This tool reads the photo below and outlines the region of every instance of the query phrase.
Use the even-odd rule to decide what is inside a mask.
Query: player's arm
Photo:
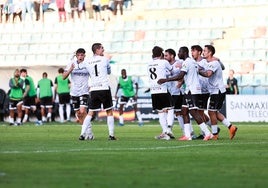
[[[204,71],[205,70],[199,70],[199,74],[204,77],[211,77],[213,75],[213,71],[212,70],[208,70]]]
[[[23,97],[26,97],[27,96],[30,89],[30,85],[26,85],[23,95]]]
[[[115,94],[115,99],[119,98],[117,96],[118,91],[120,87],[120,84],[118,82]]]
[[[74,64],[71,64],[70,68],[66,71],[64,72],[62,76],[63,80],[65,80],[70,74],[73,70],[75,66]]]
[[[163,79],[159,79],[157,82],[158,84],[162,84],[166,82],[175,81],[177,81],[183,79],[183,78],[186,73],[187,72],[181,71],[179,74],[173,77]]]

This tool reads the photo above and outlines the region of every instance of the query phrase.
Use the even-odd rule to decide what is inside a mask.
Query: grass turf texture
[[[88,187],[92,188],[121,187],[135,188],[150,187],[218,187],[268,187],[268,125],[264,123],[237,123],[238,131],[234,140],[229,140],[229,134],[227,129],[221,125],[220,139],[216,141],[209,141],[195,140],[191,141],[163,140],[155,140],[154,137],[160,133],[160,127],[157,122],[152,121],[140,127],[135,123],[127,123],[122,127],[115,126],[116,136],[120,139],[116,141],[108,141],[108,134],[107,127],[104,122],[93,122],[93,129],[96,140],[90,141],[79,141],[80,126],[74,123],[59,124],[53,123],[37,127],[30,123],[19,127],[12,127],[5,124],[0,126],[0,187],[6,188],[13,187],[65,187]],[[178,138],[181,134],[179,126],[174,126],[174,133]],[[194,124],[195,132],[199,133],[198,127]]]

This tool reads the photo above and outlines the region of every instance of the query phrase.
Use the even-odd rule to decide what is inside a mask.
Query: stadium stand
[[[268,26],[268,0],[236,0],[232,1],[226,0],[135,0],[133,8],[124,12],[124,16],[120,18],[114,18],[109,22],[97,21],[93,19],[70,21],[63,23],[58,23],[57,16],[57,11],[47,12],[45,22],[0,23],[0,51],[1,83],[4,89],[8,89],[7,82],[15,67],[27,67],[35,71],[36,80],[40,79],[42,71],[56,69],[50,74],[53,78],[57,73],[57,68],[65,66],[76,49],[83,46],[90,56],[91,52],[90,45],[94,42],[102,42],[109,57],[115,62],[112,66],[114,76],[118,77],[122,68],[128,69],[128,73],[140,77],[141,86],[146,88],[146,72],[146,63],[151,59],[151,50],[154,45],[158,45],[164,48],[173,48],[177,51],[179,47],[184,45],[189,47],[195,44],[213,44],[216,48],[216,54],[226,66],[224,73],[226,78],[230,68],[236,71],[235,77],[241,78],[240,94],[253,94],[261,93],[257,87],[263,86],[267,92],[268,64]],[[39,71],[38,66],[43,66]]]

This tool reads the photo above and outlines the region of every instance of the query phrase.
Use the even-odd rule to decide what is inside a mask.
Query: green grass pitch
[[[221,125],[220,139],[216,141],[204,141],[200,140],[184,141],[171,140],[167,141],[154,139],[160,132],[160,127],[157,121],[151,121],[140,127],[135,123],[127,123],[122,127],[115,126],[116,137],[120,140],[114,141],[108,141],[108,132],[105,122],[93,122],[93,129],[96,140],[90,141],[79,141],[80,125],[73,123],[60,124],[52,123],[36,127],[31,122],[17,128],[4,124],[0,124],[0,188],[19,187],[32,188],[46,188],[50,187],[61,188],[87,187],[94,188],[140,188],[189,187],[224,188],[228,187],[255,188],[261,188],[268,187],[268,123],[237,123],[238,131],[236,136],[233,140],[229,140],[228,129]],[[174,133],[178,138],[181,134],[179,126],[175,124]],[[199,133],[198,127],[194,124],[195,132]]]

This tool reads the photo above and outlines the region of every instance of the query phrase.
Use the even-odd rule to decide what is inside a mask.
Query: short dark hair
[[[23,67],[20,71],[20,73],[25,72],[23,73],[27,73],[27,70],[24,68]]]
[[[94,43],[92,46],[92,51],[95,55],[96,50],[101,48],[102,44],[100,43]]]
[[[196,50],[200,52],[204,51],[203,50],[201,46],[199,45],[193,45],[192,47],[191,45],[191,50]]]
[[[63,68],[59,68],[58,71],[58,73],[64,73],[64,69]]]
[[[166,49],[165,52],[167,52],[175,57],[176,57],[176,53],[173,49],[169,48],[171,49]]]
[[[79,48],[78,50],[77,48],[76,54],[81,53],[85,54],[86,52],[84,48]]]
[[[153,55],[152,56],[153,58],[157,57],[161,57],[163,53],[163,48],[159,47],[160,46],[155,46],[152,50]]]
[[[212,54],[213,55],[214,55],[216,51],[215,50],[214,46],[210,45],[205,45],[205,46]]]
[[[45,77],[47,77],[47,72],[43,72],[42,76]]]

